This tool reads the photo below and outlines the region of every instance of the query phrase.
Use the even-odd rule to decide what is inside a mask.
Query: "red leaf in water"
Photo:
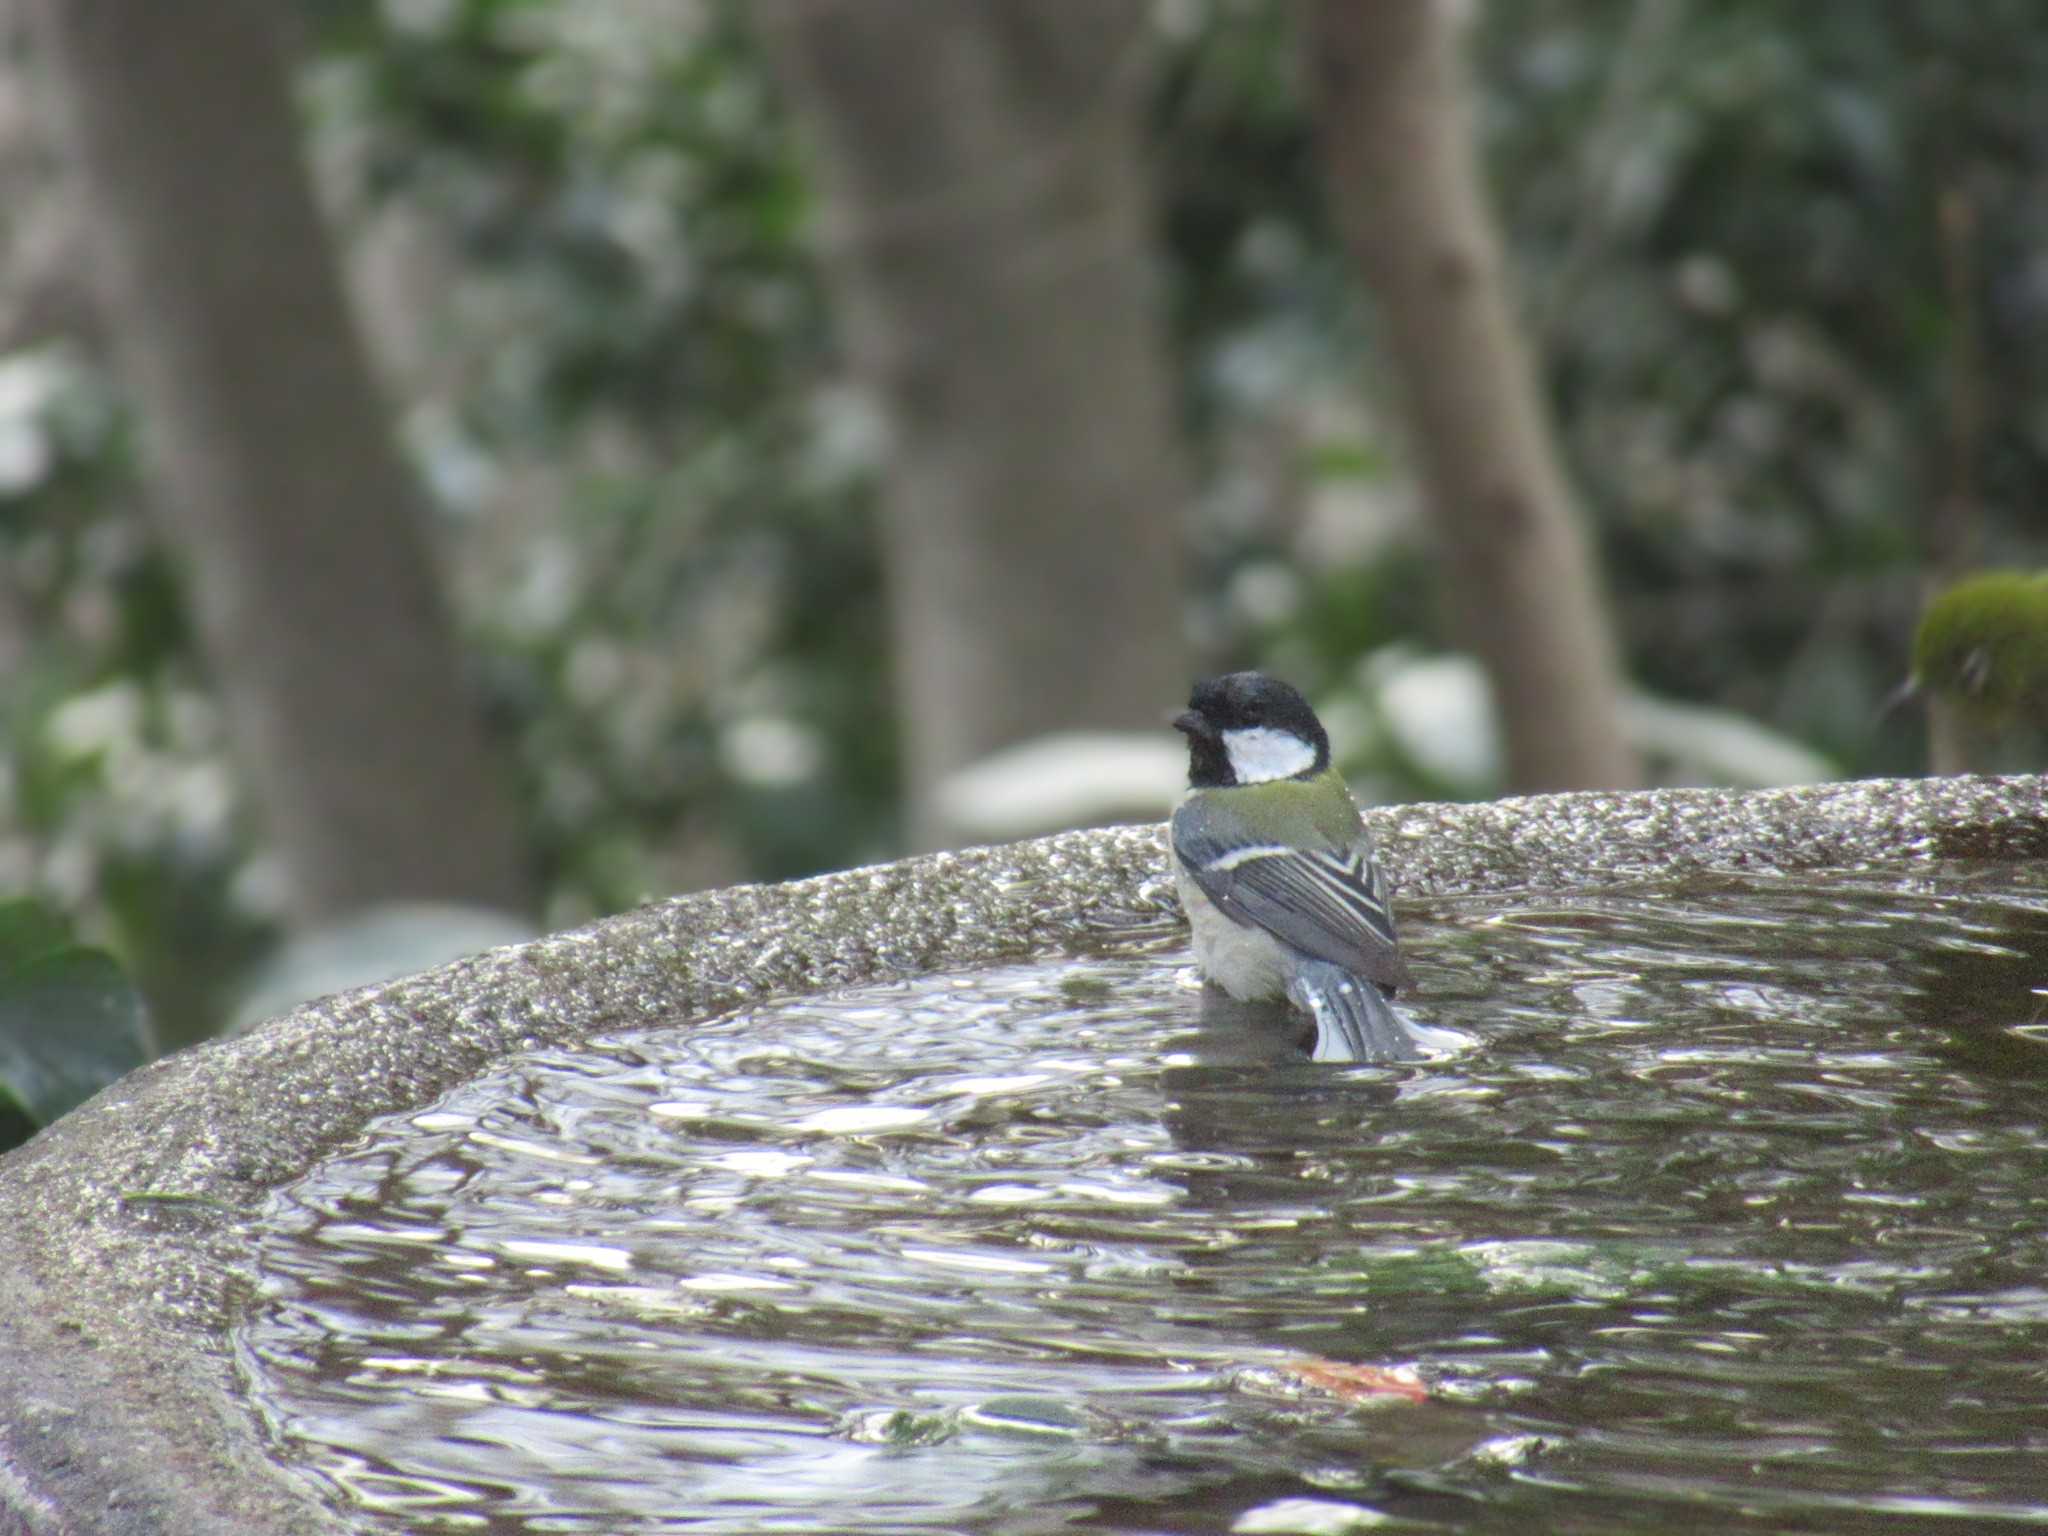
[[[1423,1402],[1429,1399],[1429,1390],[1412,1367],[1388,1367],[1337,1362],[1315,1357],[1300,1357],[1282,1364],[1279,1368],[1303,1383],[1349,1402],[1360,1402],[1397,1396],[1412,1402]]]

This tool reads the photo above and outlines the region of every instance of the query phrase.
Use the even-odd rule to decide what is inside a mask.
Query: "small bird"
[[[1901,697],[1930,692],[1950,698],[1973,719],[1986,726],[2048,723],[2048,572],[2003,569],[1983,572],[1950,586],[1928,603],[1913,642],[1913,675]]]
[[[1171,723],[1189,739],[1189,791],[1172,817],[1170,832],[1177,889],[1191,924],[1197,966],[1208,981],[1242,1003],[1285,999],[1315,1021],[1317,1061],[1382,1061],[1414,1058],[1419,1050],[1387,999],[1413,982],[1400,954],[1386,879],[1367,829],[1331,757],[1328,735],[1307,701],[1291,685],[1261,673],[1248,670],[1196,682],[1187,709]]]

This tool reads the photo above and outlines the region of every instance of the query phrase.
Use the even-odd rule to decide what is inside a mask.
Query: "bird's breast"
[[[1174,869],[1177,893],[1190,922],[1195,963],[1204,976],[1238,1001],[1252,1002],[1284,998],[1292,970],[1289,953],[1265,930],[1233,920],[1216,906],[1176,859]]]

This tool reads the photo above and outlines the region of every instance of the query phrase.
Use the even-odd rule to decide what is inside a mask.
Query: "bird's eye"
[[[1964,658],[1960,671],[1960,681],[1965,691],[1972,694],[1979,694],[1985,691],[1991,680],[1991,657],[1987,648],[1977,647],[1969,651]]]

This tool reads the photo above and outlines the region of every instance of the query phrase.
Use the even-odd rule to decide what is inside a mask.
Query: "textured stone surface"
[[[238,1393],[226,1332],[248,1287],[246,1225],[269,1190],[296,1177],[375,1116],[424,1105],[509,1052],[697,1018],[763,999],[879,978],[1169,936],[1177,919],[1157,827],[1070,834],[1001,848],[940,855],[774,887],[742,887],[664,902],[590,927],[306,1005],[243,1038],[202,1046],[134,1073],[0,1163],[0,1533],[315,1532],[341,1528],[309,1490],[276,1468]],[[1676,879],[1692,874],[1901,865],[1948,857],[2033,858],[2048,854],[2048,783],[2031,777],[1846,783],[1777,791],[1562,795],[1480,804],[1401,807],[1372,814],[1404,901],[1431,903],[1515,890],[1563,891]]]

